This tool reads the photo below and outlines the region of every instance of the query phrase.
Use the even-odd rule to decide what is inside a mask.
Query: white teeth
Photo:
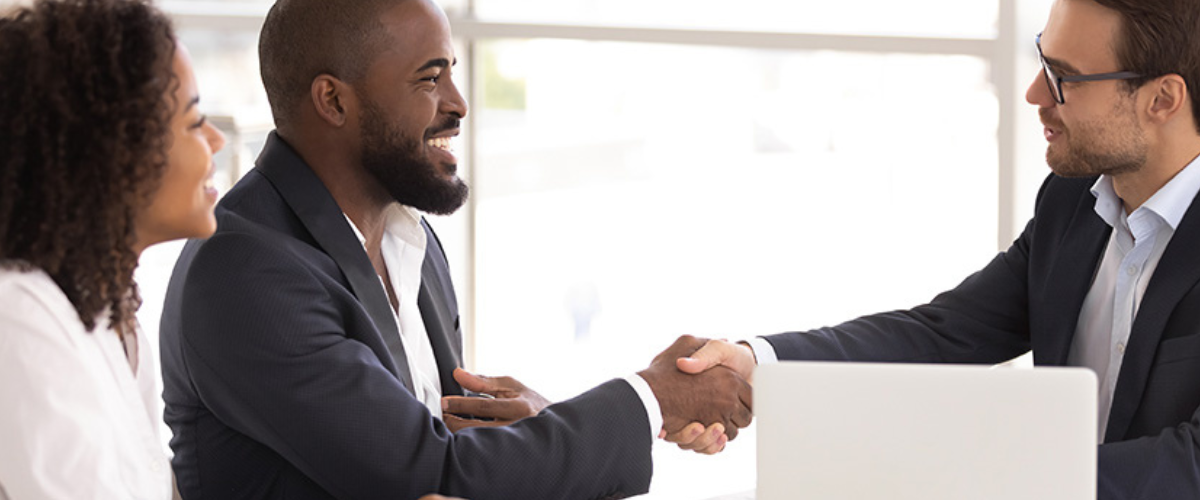
[[[440,138],[436,138],[428,139],[426,142],[428,146],[448,151],[452,151],[452,145],[450,137],[442,137]]]
[[[215,181],[211,178],[207,178],[204,183],[203,186],[206,190],[211,189],[215,189]]]

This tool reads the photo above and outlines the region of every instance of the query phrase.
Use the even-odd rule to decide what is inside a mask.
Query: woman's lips
[[[215,183],[213,176],[214,172],[210,171],[209,176],[205,180],[202,187],[205,193],[210,199],[211,201],[215,202],[219,194],[216,188]]]

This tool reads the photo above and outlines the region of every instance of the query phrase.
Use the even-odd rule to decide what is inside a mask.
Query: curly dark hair
[[[134,222],[137,211],[147,205],[165,167],[174,99],[166,97],[179,83],[172,70],[175,39],[170,20],[145,0],[41,0],[0,19],[0,267],[26,270],[37,268],[47,273],[68,297],[88,331],[93,331],[101,314],[108,310],[111,326],[121,333],[134,334],[140,298],[132,276],[137,265]]]

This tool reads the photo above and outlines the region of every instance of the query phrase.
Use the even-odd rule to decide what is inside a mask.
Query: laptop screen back
[[[788,362],[759,366],[754,381],[757,442],[758,500],[806,499],[979,500],[1021,499],[1094,500],[1096,496],[1097,384],[1092,371],[1076,368],[997,369],[983,366]]]

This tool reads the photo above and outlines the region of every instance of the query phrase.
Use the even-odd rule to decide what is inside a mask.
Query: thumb
[[[456,368],[453,373],[453,377],[460,385],[463,389],[475,392],[493,394],[497,389],[487,377],[476,375],[461,368]]]
[[[690,356],[678,358],[676,362],[677,368],[685,373],[694,374],[699,374],[715,366],[723,364],[728,356],[727,350],[722,348],[726,345],[719,341],[711,340]]]

